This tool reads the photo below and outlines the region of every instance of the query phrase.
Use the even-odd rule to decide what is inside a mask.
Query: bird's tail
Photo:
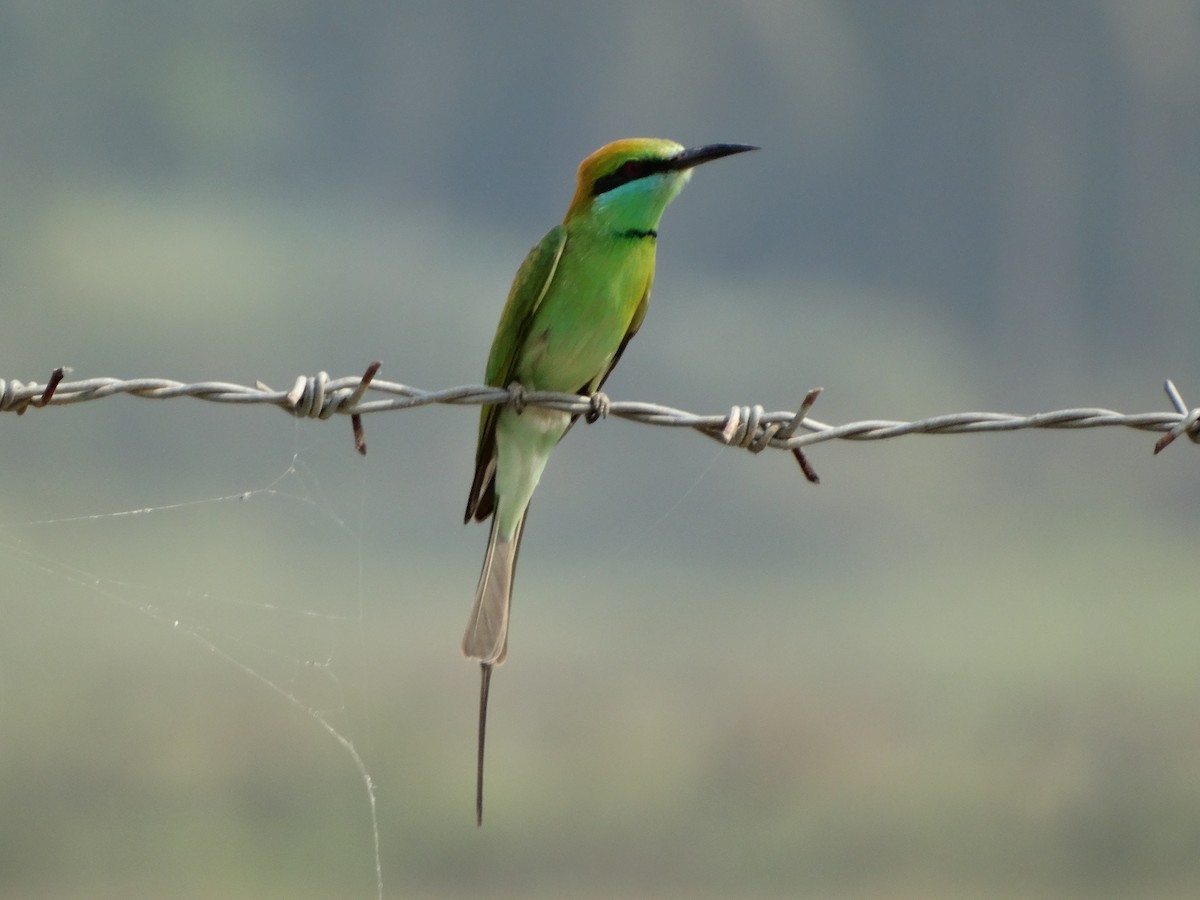
[[[470,617],[462,642],[463,655],[490,665],[504,662],[507,652],[507,640],[513,582],[520,543],[524,525],[524,514],[510,539],[504,539],[497,525],[497,517],[493,517],[491,531]]]
[[[462,643],[464,655],[481,661],[481,684],[478,728],[476,805],[477,825],[482,823],[484,755],[489,687],[492,667],[503,662],[507,653],[507,637],[513,580],[524,521],[523,514],[511,538],[503,538],[497,525],[498,517],[494,515],[486,554],[469,622]]]

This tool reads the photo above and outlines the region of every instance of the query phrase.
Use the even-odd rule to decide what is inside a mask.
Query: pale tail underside
[[[473,606],[462,644],[463,654],[486,664],[499,664],[505,661],[507,653],[507,638],[513,581],[524,520],[523,515],[511,539],[506,540],[500,535],[497,520],[493,518],[491,531]]]

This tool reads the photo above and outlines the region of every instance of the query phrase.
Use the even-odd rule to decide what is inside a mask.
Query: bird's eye
[[[652,173],[655,169],[651,160],[643,159],[628,159],[607,174],[602,176],[595,181],[592,188],[592,195],[596,196]]]

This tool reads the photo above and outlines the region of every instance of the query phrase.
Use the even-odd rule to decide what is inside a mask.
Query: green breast
[[[534,317],[517,368],[517,378],[527,389],[570,392],[581,390],[606,371],[628,331],[635,312],[653,280],[656,241],[651,233],[635,234],[571,233],[552,283]]]

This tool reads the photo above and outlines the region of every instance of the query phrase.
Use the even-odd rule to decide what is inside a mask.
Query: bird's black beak
[[[682,170],[689,169],[713,160],[740,153],[760,149],[756,146],[737,144],[712,144],[684,150],[670,160],[670,170]]]

